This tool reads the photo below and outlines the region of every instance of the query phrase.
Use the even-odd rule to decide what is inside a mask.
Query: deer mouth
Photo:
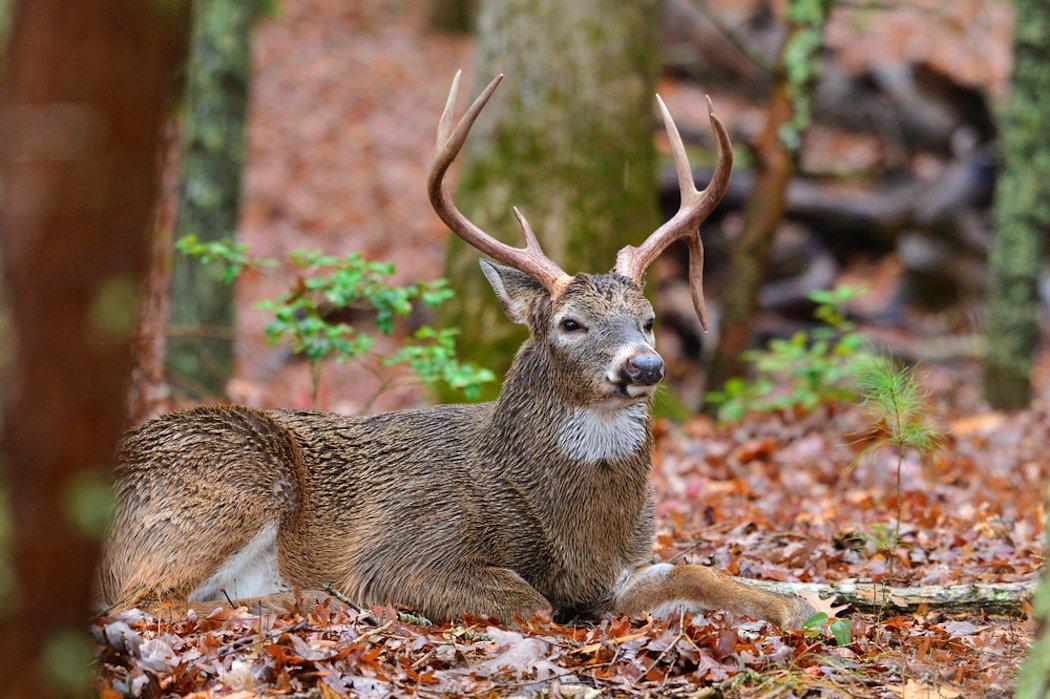
[[[614,381],[608,380],[609,385],[611,386],[614,393],[629,399],[639,399],[651,396],[654,392],[656,388],[656,384],[650,385],[637,384],[627,381]]]

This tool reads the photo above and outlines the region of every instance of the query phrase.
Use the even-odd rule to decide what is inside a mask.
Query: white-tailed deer
[[[205,407],[163,416],[131,431],[123,441],[116,487],[119,507],[100,567],[99,598],[114,607],[188,604],[207,610],[225,596],[266,604],[290,600],[293,590],[318,590],[327,583],[361,605],[399,602],[438,620],[466,612],[505,619],[547,608],[566,614],[667,612],[679,608],[734,610],[795,628],[812,613],[804,600],[763,592],[699,565],[650,564],[654,497],[648,482],[652,444],[650,399],[664,367],[654,348],[653,311],[642,290],[645,268],[672,242],[683,239],[689,245],[690,281],[697,313],[706,326],[701,280],[702,250],[698,226],[722,197],[730,176],[732,152],[725,128],[712,113],[710,119],[718,144],[718,160],[710,186],[697,192],[681,138],[663,102],[659,100],[681,187],[681,210],[639,246],[621,249],[612,273],[569,275],[544,255],[526,219],[515,209],[527,245],[519,250],[493,239],[466,218],[454,205],[443,178],[502,76],[496,76],[453,128],[458,73],[439,124],[437,152],[428,181],[429,197],[440,218],[464,240],[506,266],[480,262],[509,319],[527,325],[531,336],[521,347],[495,403],[450,405],[357,418],[316,412]]]

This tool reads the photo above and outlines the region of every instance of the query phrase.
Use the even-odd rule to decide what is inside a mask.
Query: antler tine
[[[526,249],[542,254],[542,250],[538,240],[527,220],[515,205],[512,210],[522,230],[526,245]]]
[[[719,119],[714,115],[713,106],[708,96],[710,122],[716,138],[718,150],[715,170],[709,185],[701,192],[696,189],[686,150],[674,121],[662,99],[656,95],[671,148],[680,189],[681,204],[678,212],[649,236],[640,247],[626,246],[618,254],[614,272],[624,275],[641,286],[647,267],[671,244],[678,239],[685,239],[689,247],[689,280],[694,306],[704,330],[709,328],[702,285],[703,249],[698,226],[710,213],[722,198],[728,185],[732,167],[732,150],[728,133]]]
[[[449,92],[438,126],[436,150],[440,151],[447,141],[452,123],[453,114],[458,95],[459,84],[462,74],[462,69],[456,71]]]
[[[457,71],[452,83],[447,101],[438,125],[437,150],[428,178],[428,194],[433,207],[444,223],[467,243],[496,260],[509,265],[532,276],[553,294],[560,292],[571,278],[555,263],[544,254],[535,235],[524,216],[515,208],[514,213],[523,231],[527,247],[520,249],[509,246],[487,234],[463,215],[455,205],[444,181],[444,176],[461,149],[473,124],[502,79],[504,74],[498,74],[475,100],[452,129],[452,121],[461,73]]]
[[[675,122],[661,97],[658,93],[656,98],[665,127],[672,154],[681,195],[680,209],[688,205],[699,192],[696,188],[691,167],[685,147]]]

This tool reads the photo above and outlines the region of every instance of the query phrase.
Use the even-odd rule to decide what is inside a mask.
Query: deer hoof
[[[786,596],[782,598],[783,604],[779,614],[779,619],[772,620],[784,630],[795,630],[800,629],[805,622],[817,612],[808,602],[800,597],[790,596]]]

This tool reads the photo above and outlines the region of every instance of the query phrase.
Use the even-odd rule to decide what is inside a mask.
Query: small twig
[[[393,619],[385,623],[359,635],[359,636],[350,641],[348,645],[352,645],[364,639],[381,633],[387,629],[393,624]]]
[[[436,651],[436,648],[433,648],[417,660],[410,666],[413,671],[421,667],[433,656]]]
[[[320,588],[338,601],[348,606],[366,618],[375,621],[375,617],[369,612],[365,610],[348,597],[335,588],[331,583],[324,583]]]
[[[479,641],[490,642],[494,640],[492,636],[486,632],[481,632],[471,628],[465,628],[457,626],[443,633],[454,638],[461,638],[466,641],[471,642]]]
[[[226,588],[220,588],[220,590],[232,609],[236,609],[237,607],[232,600],[225,589]]]
[[[668,646],[662,651],[648,668],[631,683],[632,685],[645,678],[659,663],[664,656],[670,649],[674,648],[684,635],[684,608],[680,612],[680,620],[678,633]]]

